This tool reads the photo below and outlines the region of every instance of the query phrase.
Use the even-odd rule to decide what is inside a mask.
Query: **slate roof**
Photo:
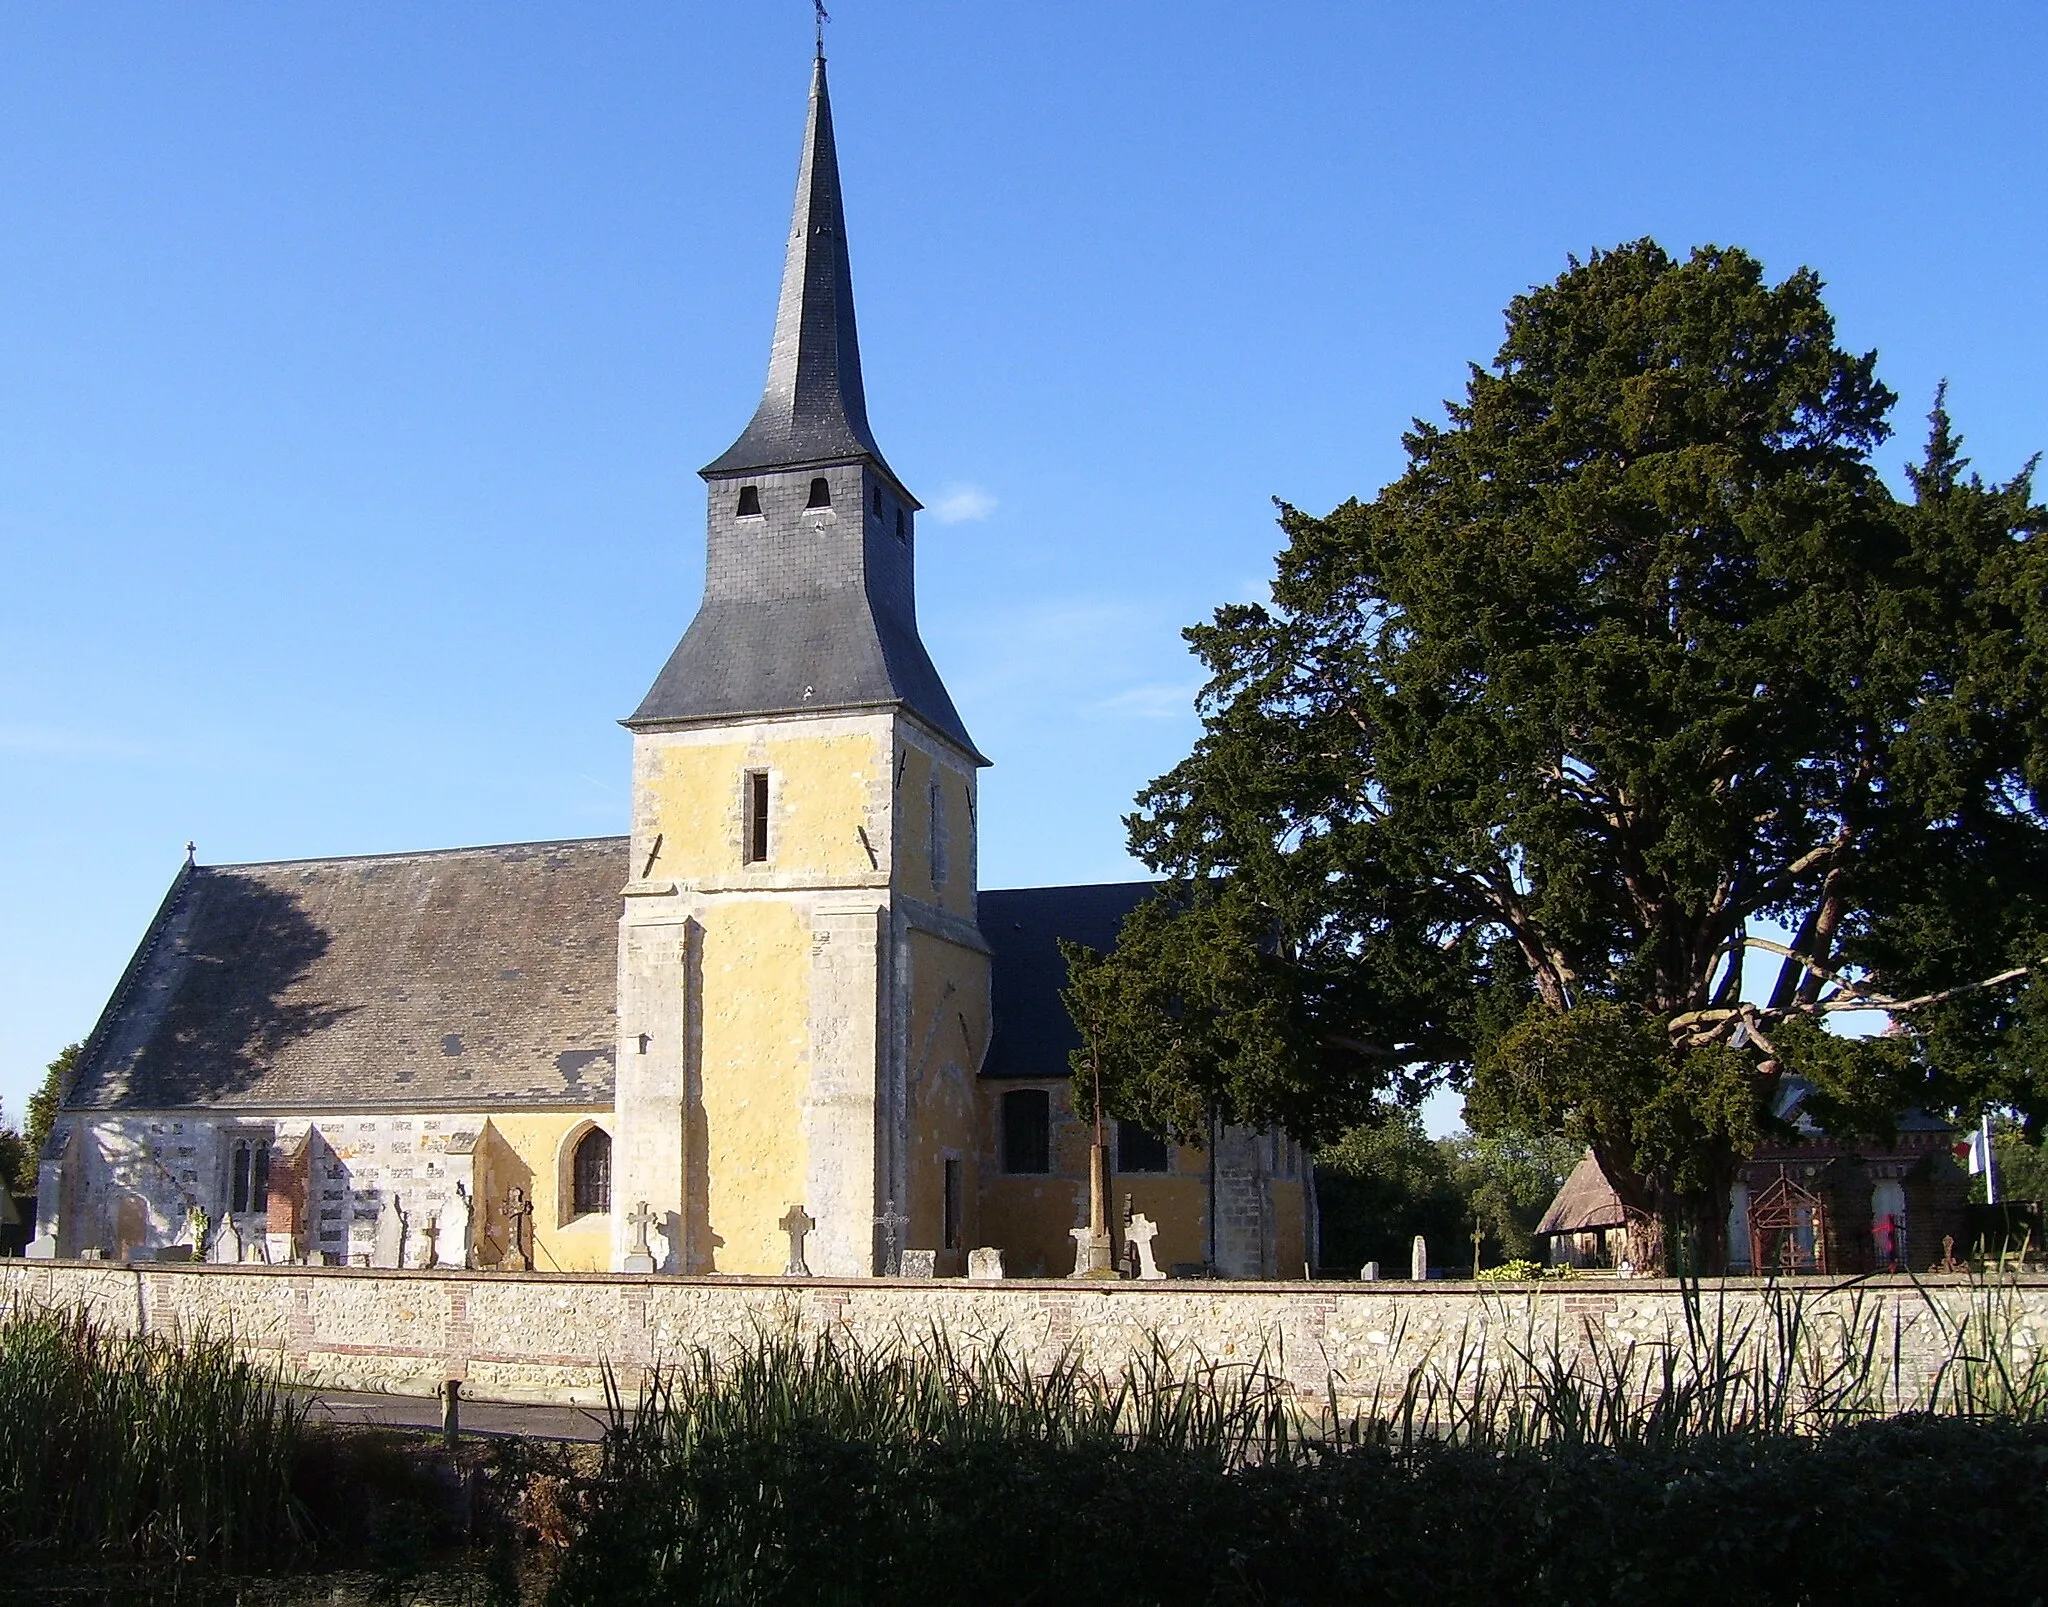
[[[992,951],[993,1032],[982,1075],[994,1078],[1063,1078],[1070,1075],[1069,1053],[1082,1042],[1059,997],[1067,982],[1066,967],[1057,946],[1062,937],[1105,952],[1113,948],[1123,917],[1159,889],[1152,881],[981,891],[978,901],[978,924]]]
[[[628,839],[612,837],[417,853],[183,869],[89,1041],[66,1108],[466,1108],[609,1105],[612,1101],[619,894],[629,875]]]
[[[895,480],[874,440],[866,415],[845,223],[824,58],[814,62],[806,128],[768,376],[758,409],[740,438],[702,472],[707,477],[852,459],[867,459]]]
[[[701,472],[710,483],[705,597],[688,630],[635,712],[623,723],[635,729],[730,718],[902,706],[983,763],[921,640],[916,623],[913,548],[900,521],[917,505],[883,460],[866,416],[843,208],[823,58],[814,67],[807,125],[768,377],[757,411],[736,444]],[[829,521],[804,518],[812,469],[863,465],[885,479],[894,496],[870,517],[867,488],[841,472]],[[737,515],[735,476],[752,481],[760,518]]]

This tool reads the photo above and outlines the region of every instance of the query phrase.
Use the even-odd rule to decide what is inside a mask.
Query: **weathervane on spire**
[[[822,0],[812,0],[815,14],[816,44],[816,53],[819,58],[823,58],[823,27],[831,19]]]

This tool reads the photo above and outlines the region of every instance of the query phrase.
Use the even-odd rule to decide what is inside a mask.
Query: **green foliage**
[[[1473,1205],[1456,1174],[1456,1156],[1449,1146],[1429,1139],[1414,1110],[1389,1110],[1381,1121],[1353,1128],[1314,1156],[1321,1235],[1319,1263],[1326,1268],[1352,1273],[1369,1261],[1378,1261],[1387,1277],[1406,1277],[1409,1268],[1412,1238],[1419,1234],[1429,1242],[1434,1262],[1455,1265],[1468,1253]]]
[[[33,1186],[35,1170],[28,1148],[21,1135],[5,1122],[4,1109],[0,1109],[0,1190],[18,1194],[29,1192]]]
[[[1392,1108],[1378,1121],[1351,1129],[1315,1156],[1321,1236],[1320,1265],[1348,1272],[1376,1259],[1389,1277],[1406,1276],[1413,1236],[1425,1236],[1436,1265],[1466,1265],[1469,1260],[1471,1231],[1476,1225],[1483,1233],[1482,1259],[1525,1257],[1534,1251],[1532,1231],[1578,1158],[1579,1148],[1561,1138],[1511,1129],[1430,1140],[1414,1109]]]
[[[1469,1219],[1485,1233],[1484,1255],[1523,1259],[1539,1253],[1532,1232],[1580,1157],[1581,1146],[1556,1135],[1503,1126],[1481,1134],[1462,1132],[1439,1142],[1451,1153],[1453,1181],[1468,1203]]]
[[[2048,1120],[2048,1001],[2024,978],[1975,985],[2048,954],[2048,838],[2037,805],[2048,776],[2048,562],[2027,472],[1991,486],[1969,475],[1942,404],[1904,500],[1871,465],[1894,402],[1867,355],[1840,350],[1816,275],[1802,270],[1774,286],[1742,251],[1703,247],[1681,262],[1642,240],[1595,256],[1511,303],[1504,342],[1440,425],[1414,424],[1405,472],[1376,497],[1315,517],[1287,506],[1271,605],[1230,605],[1187,635],[1209,670],[1195,752],[1145,791],[1129,823],[1133,850],[1180,889],[1113,973],[1128,1010],[1103,1075],[1111,1110],[1170,1108],[1183,1085],[1291,1116],[1291,1131],[1316,1144],[1437,1080],[1476,1074],[1478,1124],[1565,1131],[1592,1144],[1626,1201],[1716,1235],[1736,1157],[1767,1124],[1779,1077],[1794,1070],[1819,1085],[1811,1108],[1872,1128],[1908,1102],[1940,1109],[1991,1097]],[[1844,1051],[1802,1023],[1869,1000],[1891,1000],[1915,1026],[1912,1041]],[[1743,1001],[1741,976],[1768,923],[1795,934],[1770,997]]]
[[[1517,1282],[1534,1280],[1553,1274],[1553,1270],[1542,1263],[1527,1258],[1514,1258],[1494,1267],[1484,1268],[1475,1274],[1476,1280],[1483,1282]],[[1557,1274],[1568,1273],[1571,1269],[1562,1267],[1556,1270]]]
[[[23,1136],[31,1167],[37,1161],[54,1125],[57,1114],[83,1051],[83,1042],[76,1042],[64,1047],[48,1066],[42,1082],[29,1099]]]
[[[225,1336],[206,1334],[182,1344],[118,1334],[86,1315],[16,1305],[0,1314],[0,1558],[55,1551],[59,1556],[245,1562],[289,1553],[307,1536],[305,1514],[292,1491],[302,1445],[304,1409],[285,1393],[274,1373],[245,1362]]]
[[[553,1607],[651,1603],[1406,1603],[1562,1603],[1705,1597],[1804,1604],[1912,1599],[2026,1602],[2048,1532],[2048,1391],[1938,1395],[1919,1416],[1883,1417],[1897,1380],[1882,1343],[1887,1311],[1851,1311],[1847,1325],[1804,1323],[1796,1299],[1785,1297],[1746,1324],[1704,1308],[1677,1342],[1580,1359],[1513,1338],[1471,1340],[1366,1418],[1317,1422],[1265,1366],[1177,1365],[1160,1351],[1119,1379],[1090,1375],[1068,1356],[1037,1377],[999,1350],[963,1353],[940,1339],[868,1350],[828,1337],[760,1336],[718,1361],[702,1354],[652,1379],[632,1413],[616,1395],[592,1516],[553,1584]],[[1958,1333],[1957,1357],[1980,1354],[1995,1332]]]

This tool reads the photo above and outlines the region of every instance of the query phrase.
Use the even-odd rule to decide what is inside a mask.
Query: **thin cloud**
[[[1135,686],[1091,704],[1087,712],[1100,717],[1166,720],[1192,716],[1195,698],[1203,682],[1192,681],[1176,683],[1158,683]]]
[[[998,505],[994,495],[979,487],[964,484],[948,487],[928,509],[940,524],[952,524],[982,520],[989,516]]]
[[[0,752],[35,754],[57,757],[136,758],[146,756],[149,750],[139,744],[90,732],[76,732],[30,727],[0,726]]]

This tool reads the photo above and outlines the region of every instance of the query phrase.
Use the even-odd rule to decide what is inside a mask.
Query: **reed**
[[[1678,1332],[1627,1343],[1508,1323],[1508,1302],[1410,1365],[1400,1386],[1368,1401],[1302,1398],[1268,1356],[1224,1364],[1155,1343],[1125,1368],[1102,1371],[1071,1349],[1035,1367],[1002,1342],[960,1343],[938,1331],[866,1346],[843,1334],[765,1330],[726,1350],[695,1350],[655,1372],[632,1401],[609,1380],[610,1427],[589,1527],[566,1559],[552,1598],[563,1607],[618,1602],[1338,1601],[1623,1600],[1630,1580],[1699,1574],[1762,1602],[1887,1599],[1907,1581],[1988,1589],[2048,1543],[2048,1364],[2030,1345],[2010,1286],[1981,1284],[1959,1316],[1927,1296],[1910,1320],[1937,1326],[1935,1364],[1908,1365],[1907,1318],[1892,1300],[1851,1290],[1827,1304],[1790,1289],[1743,1301],[1693,1287]],[[1868,1537],[1913,1533],[1911,1549]]]
[[[86,1314],[18,1303],[0,1313],[0,1554],[241,1563],[289,1552],[305,1540],[308,1526],[292,1485],[304,1435],[304,1410],[282,1389],[275,1374],[244,1359],[227,1333],[202,1334],[182,1342],[118,1333]]]

